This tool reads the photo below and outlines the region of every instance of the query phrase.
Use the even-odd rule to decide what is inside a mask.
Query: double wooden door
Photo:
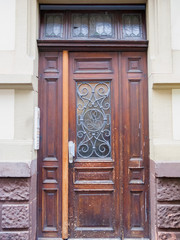
[[[146,68],[146,54],[142,52],[69,52],[68,112],[68,139],[72,145],[69,150],[74,156],[69,163],[68,206],[68,238],[79,239],[87,238],[91,239],[98,238],[102,239],[147,238],[149,233],[148,190],[148,108]],[[62,225],[62,167],[63,160],[62,155],[62,104],[63,100],[62,95],[62,53],[46,52],[41,53],[39,89],[40,89],[39,102],[41,109],[41,129],[42,135],[41,148],[39,154],[39,237],[61,237]]]

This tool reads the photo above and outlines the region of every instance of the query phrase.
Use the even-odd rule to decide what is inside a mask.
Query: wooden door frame
[[[38,47],[40,52],[45,52],[43,51],[49,52],[53,52],[66,51],[64,50],[71,51],[91,51],[98,52],[105,51],[110,52],[119,51],[124,52],[122,51],[133,52],[147,52],[148,44],[148,40],[140,40],[136,41],[126,40],[86,40],[56,40],[38,39],[37,42]]]
[[[147,52],[148,42],[147,40],[133,41],[127,41],[117,40],[113,41],[97,40],[86,41],[76,40],[37,40],[38,47],[40,52],[57,52],[61,51],[63,54],[63,76],[62,80],[63,84],[63,93],[62,104],[63,108],[62,119],[62,175],[62,239],[68,239],[68,81],[68,72],[69,68],[68,63],[69,51],[85,51],[102,52],[106,51],[107,52]],[[38,153],[38,160],[40,157]]]
[[[68,74],[69,70],[68,59],[68,51],[64,49],[62,59],[63,57],[63,90],[62,107],[63,105],[62,112],[62,197],[62,238],[67,240],[68,236],[68,165],[69,161],[68,156],[68,129],[69,125],[68,108]]]

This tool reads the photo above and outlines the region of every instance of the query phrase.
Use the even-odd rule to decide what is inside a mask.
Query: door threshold
[[[95,240],[93,239],[102,240],[121,240],[121,238],[68,238],[68,240]],[[124,240],[151,240],[148,238],[124,238]],[[38,238],[38,240],[64,240],[61,238]]]
[[[95,239],[100,240],[121,240],[121,238],[68,238],[68,240],[91,240]],[[124,240],[150,240],[150,238],[124,238]],[[64,240],[61,238],[38,238],[38,240]]]
[[[120,238],[68,238],[68,240],[95,240],[93,239],[102,240],[123,240]],[[124,240],[151,240],[148,238],[124,238]]]
[[[151,240],[148,238],[124,238],[124,240]]]
[[[58,238],[46,237],[45,238],[41,237],[37,239],[40,240],[64,240],[62,238]]]
[[[68,240],[95,240],[93,239],[102,240],[121,240],[121,238],[68,238]]]

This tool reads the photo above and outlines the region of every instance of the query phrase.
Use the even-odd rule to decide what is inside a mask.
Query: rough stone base
[[[168,178],[164,177],[162,178],[158,178],[156,179],[157,199],[157,220],[156,218],[157,223],[158,239],[161,240],[180,240],[180,178]],[[159,231],[163,231],[163,229],[167,231],[165,232],[161,232]],[[171,229],[170,232],[167,230]],[[176,231],[179,230],[179,232]]]
[[[159,240],[180,240],[180,231],[179,233],[175,232],[159,232],[158,235]]]
[[[0,216],[2,216],[0,224],[0,240],[35,240],[36,236],[36,175],[34,175],[30,178],[12,178],[14,177],[8,178],[0,178]]]
[[[151,160],[150,165],[150,184],[151,206],[151,240],[180,240],[180,163],[175,162],[167,163],[156,163]]]
[[[29,233],[27,232],[15,233],[17,232],[2,232],[4,233],[0,233],[0,240],[29,240]]]
[[[180,199],[180,177],[179,179],[175,178],[176,179],[170,178],[157,178],[157,224],[158,228],[165,229],[180,229],[180,204],[177,204]]]

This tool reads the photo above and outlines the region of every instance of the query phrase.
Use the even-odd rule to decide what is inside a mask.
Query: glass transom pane
[[[45,36],[47,38],[62,38],[63,36],[63,14],[46,14],[45,20],[46,19]]]
[[[105,38],[106,37],[112,38],[113,36],[113,29],[112,16],[108,14],[91,14],[90,17],[90,36],[93,37]]]
[[[72,25],[71,30],[72,34],[72,38],[112,38],[115,36],[114,35],[113,14],[103,13],[98,13],[96,14],[72,14]]]
[[[111,157],[111,114],[110,91],[110,82],[78,82],[76,85],[76,127],[77,149],[77,158],[102,158]]]
[[[73,14],[72,19],[72,37],[78,38],[78,37],[80,38],[84,37],[88,37],[88,14]]]
[[[124,14],[122,15],[123,23],[123,39],[142,39],[142,23],[141,14]]]
[[[143,12],[132,12],[128,13],[123,11],[104,11],[82,12],[84,11],[76,12],[67,12],[69,11],[54,12],[50,13],[50,12],[44,13],[44,14],[40,36],[45,39],[55,39],[59,40],[64,39],[74,40],[72,39],[81,40],[125,40],[140,40],[145,39],[145,33]]]

